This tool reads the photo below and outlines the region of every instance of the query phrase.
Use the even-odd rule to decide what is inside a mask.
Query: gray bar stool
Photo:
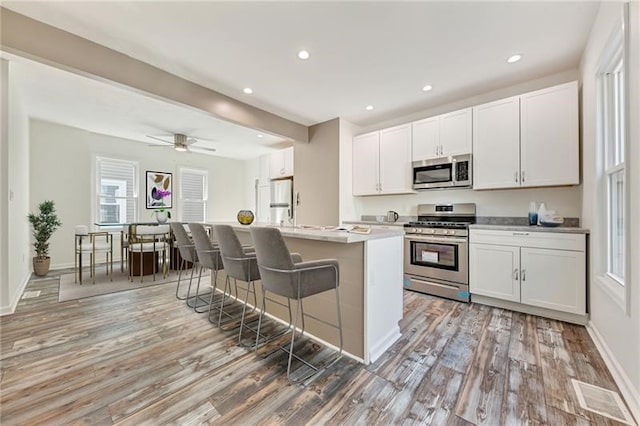
[[[220,254],[219,248],[211,241],[207,232],[202,224],[194,223],[188,225],[191,232],[196,249],[198,261],[200,266],[199,274],[196,289],[194,304],[189,306],[194,308],[196,312],[201,313],[210,310],[211,305],[214,301],[214,296],[216,292],[218,271],[224,267]],[[209,301],[200,298],[199,291],[203,268],[207,268],[211,270],[214,276],[213,284]],[[199,300],[204,301],[206,304],[201,306],[207,306],[207,310],[199,310],[197,304]]]
[[[214,225],[214,231],[220,250],[226,276],[224,293],[230,292],[230,279],[239,280],[243,281],[247,283],[239,333],[238,334],[238,342],[242,345],[242,335],[245,324],[246,312],[249,293],[253,294],[254,303],[252,312],[256,310],[257,302],[255,288],[255,281],[260,279],[260,278],[254,247],[243,247],[234,231],[232,227],[228,225]],[[222,299],[219,310],[218,323],[220,327],[224,308],[224,299]],[[214,307],[210,304],[210,310]],[[251,331],[257,331],[248,327]]]
[[[289,325],[292,329],[291,343],[288,350],[284,347],[280,348],[289,354],[287,369],[287,379],[292,382],[290,375],[292,356],[314,370],[316,374],[335,362],[342,354],[343,346],[342,326],[339,293],[339,266],[337,260],[331,259],[308,261],[296,261],[289,251],[278,229],[269,227],[252,227],[250,231],[255,247],[263,290],[262,295],[262,307],[259,318],[257,333],[259,337],[265,305],[266,292],[271,292],[287,298],[289,306],[292,299],[297,301],[296,312],[292,323],[290,318]],[[339,352],[333,361],[320,367],[313,366],[293,353],[297,321],[299,314],[302,320],[302,326],[301,333],[304,334],[304,319],[305,315],[337,329],[339,333]],[[303,299],[330,290],[335,290],[338,325],[304,313]],[[307,380],[307,376],[297,381]]]
[[[193,280],[194,270],[196,269],[198,260],[195,245],[187,233],[183,224],[175,222],[170,223],[171,230],[175,238],[178,250],[182,259],[179,269],[179,277],[176,289],[176,298],[180,300],[184,300],[188,298]],[[187,262],[192,263],[191,273],[190,275],[188,289],[185,297],[180,297],[179,292],[181,281],[181,277]]]

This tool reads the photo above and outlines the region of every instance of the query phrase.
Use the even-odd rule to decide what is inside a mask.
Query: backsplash
[[[529,226],[528,217],[506,217],[484,216],[476,216],[476,224],[491,225],[518,226]],[[580,227],[580,219],[575,217],[565,217],[564,222],[562,226],[567,227]]]

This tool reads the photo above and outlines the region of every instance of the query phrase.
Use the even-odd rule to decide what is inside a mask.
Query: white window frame
[[[203,201],[203,221],[206,222],[208,214],[208,170],[189,168],[179,168],[179,207],[180,217],[184,222],[184,203],[187,201]],[[203,200],[190,200],[184,198],[182,183],[183,181],[183,177],[185,173],[196,174],[204,176]]]
[[[597,226],[594,241],[597,245],[595,262],[596,282],[626,314],[630,316],[629,278],[630,274],[629,213],[630,188],[629,169],[625,162],[629,157],[629,127],[630,121],[628,82],[629,71],[628,50],[628,8],[624,7],[620,26],[613,31],[601,55],[596,77],[597,143],[599,150],[597,205]],[[618,220],[611,217],[611,207],[610,180],[622,171],[624,185],[622,214],[623,222],[623,278],[610,273],[612,252],[611,239],[612,220]],[[620,113],[621,125],[614,128],[608,127],[605,123],[615,121],[609,103],[604,104],[609,97],[611,90],[616,90],[612,85],[612,78],[607,76],[613,72],[622,74],[619,90],[623,97],[617,101]],[[618,162],[615,154],[616,138],[621,139],[620,154],[623,160]]]
[[[124,159],[102,156],[96,156],[93,177],[94,183],[93,198],[93,213],[94,223],[97,224],[101,223],[100,218],[101,205],[100,200],[102,196],[101,189],[100,171],[101,169],[100,162],[117,162],[126,164],[129,166],[133,167],[133,197],[131,200],[133,204],[133,220],[134,222],[138,220],[139,179],[139,166],[138,162]],[[126,197],[117,197],[115,198],[127,200],[130,198]]]

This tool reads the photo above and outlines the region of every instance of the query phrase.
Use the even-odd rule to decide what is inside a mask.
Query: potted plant
[[[36,255],[33,259],[33,266],[35,274],[39,276],[43,276],[47,274],[50,267],[49,246],[49,240],[55,230],[62,225],[56,214],[54,201],[44,201],[39,206],[39,215],[31,213],[28,216],[29,221],[33,228],[34,246]]]
[[[166,223],[167,220],[171,218],[171,213],[169,209],[165,206],[164,202],[164,198],[170,196],[171,192],[167,190],[156,189],[154,188],[152,195],[153,199],[158,201],[158,206],[161,206],[152,213],[156,216],[156,220],[161,224]]]

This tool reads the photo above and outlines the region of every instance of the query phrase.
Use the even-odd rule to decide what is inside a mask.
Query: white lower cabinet
[[[520,266],[520,247],[501,246],[482,244],[470,244],[470,278],[473,283],[472,293],[518,302],[520,302],[520,283],[518,279],[518,273]]]
[[[479,230],[470,231],[469,287],[473,298],[480,295],[480,303],[488,301],[503,301],[514,302],[505,307],[532,313],[554,317],[571,321],[586,314],[586,239],[584,234],[570,234],[547,232],[523,232]],[[568,317],[553,315],[554,312],[573,315]],[[527,307],[542,308],[533,311]]]

